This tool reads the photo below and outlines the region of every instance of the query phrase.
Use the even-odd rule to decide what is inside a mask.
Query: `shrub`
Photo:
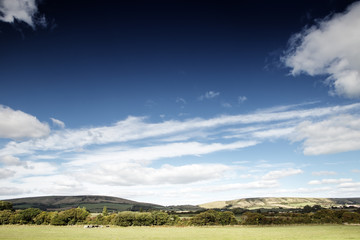
[[[168,220],[169,220],[169,216],[166,212],[158,211],[153,211],[155,212],[151,212],[151,213],[153,220],[153,224],[156,225],[163,225],[167,224]]]
[[[133,223],[134,226],[149,226],[153,224],[154,222],[154,220],[152,214],[147,212],[140,212],[142,213],[138,213],[135,215],[135,219]]]
[[[128,226],[132,226],[135,219],[135,214],[134,212],[130,212],[126,211],[127,212],[121,212],[116,215],[112,222],[115,225],[126,227]]]

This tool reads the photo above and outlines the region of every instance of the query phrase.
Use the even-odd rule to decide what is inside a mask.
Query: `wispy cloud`
[[[239,96],[238,99],[238,103],[240,104],[244,103],[247,99],[247,97],[245,96]]]
[[[179,96],[176,100],[176,103],[186,104],[187,103],[185,99],[180,97]]]
[[[318,172],[312,172],[312,175],[315,176],[323,176],[332,175],[336,175],[337,173],[333,171],[320,171]]]
[[[281,107],[273,111],[266,109],[247,114],[219,116],[207,119],[197,118],[182,120],[169,120],[151,123],[146,117],[129,117],[112,125],[77,129],[60,128],[42,137],[19,141],[10,141],[0,149],[0,161],[4,169],[1,174],[7,187],[30,189],[32,187],[31,191],[42,195],[51,193],[56,190],[64,194],[68,194],[74,191],[88,193],[90,189],[100,190],[107,186],[108,191],[114,191],[113,187],[128,186],[139,187],[148,185],[161,186],[201,184],[207,181],[223,181],[228,178],[237,178],[240,182],[226,183],[207,190],[205,185],[200,188],[206,191],[234,191],[238,189],[258,189],[277,188],[281,186],[281,179],[303,173],[301,169],[292,165],[275,165],[264,162],[261,166],[237,166],[226,163],[215,163],[206,160],[208,155],[226,151],[236,151],[252,147],[267,141],[281,139],[290,141],[298,141],[303,145],[305,154],[322,154],[331,153],[332,145],[325,151],[317,151],[307,152],[312,148],[325,144],[331,140],[315,141],[317,139],[328,139],[349,142],[356,140],[358,122],[356,113],[360,108],[360,103],[340,106],[302,108],[296,107]],[[180,163],[177,159],[199,159],[199,163]],[[69,180],[66,184],[58,184],[57,179],[65,178]],[[44,182],[43,188],[37,190],[32,186]],[[252,182],[246,178],[240,177],[250,173]],[[306,130],[307,125],[315,126],[315,130]],[[15,182],[11,179],[21,180],[21,186]],[[264,172],[269,166],[273,171]],[[348,151],[348,147],[337,151]],[[332,132],[333,127],[339,131]],[[37,119],[31,115],[29,119]],[[77,188],[82,183],[82,189]],[[321,126],[327,130],[323,132]],[[20,117],[26,113],[21,112]]]
[[[210,91],[206,92],[203,96],[202,94],[198,99],[201,101],[207,99],[212,99],[217,97],[221,94],[219,93],[221,92]]]
[[[60,120],[54,118],[50,118],[54,125],[60,127],[61,128],[65,128],[65,123]]]
[[[357,2],[349,7],[344,13],[336,14],[321,21],[316,25],[306,29],[300,33],[296,34],[290,39],[289,48],[282,59],[286,66],[291,67],[291,75],[297,75],[303,73],[313,76],[318,75],[325,75],[329,76],[326,81],[333,89],[331,93],[350,98],[360,98],[360,37],[359,33],[360,25],[360,3]]]
[[[310,185],[329,184],[339,184],[343,183],[352,182],[352,179],[345,178],[342,178],[338,179],[327,179],[317,180],[313,180],[308,183]]]

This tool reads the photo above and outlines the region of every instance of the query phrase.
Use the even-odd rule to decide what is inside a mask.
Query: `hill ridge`
[[[360,206],[360,198],[321,198],[299,197],[260,197],[256,198],[244,198],[232,200],[224,201],[217,201],[201,204],[197,206],[209,209],[216,208],[228,208],[230,209],[235,208],[254,209],[265,208],[269,209],[274,208],[301,208],[307,205],[313,206],[316,205],[320,205],[327,208],[334,207],[334,206],[353,205]]]

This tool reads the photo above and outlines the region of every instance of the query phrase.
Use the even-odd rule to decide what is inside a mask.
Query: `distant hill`
[[[84,207],[91,212],[102,212],[104,206],[106,206],[109,212],[113,212],[129,210],[139,211],[140,210],[161,209],[165,208],[163,206],[149,203],[145,203],[133,201],[121,198],[105,196],[87,195],[82,196],[55,196],[33,197],[26,198],[10,199],[6,200],[13,204],[14,209],[37,208],[47,211],[55,211],[69,209],[69,208]]]
[[[316,205],[320,205],[327,208],[335,206],[345,206],[343,205],[351,206],[360,206],[360,198],[284,198],[273,198],[270,197],[266,198],[248,198],[226,201],[219,201],[201,204],[198,206],[206,209],[221,208],[227,208],[231,209],[236,208],[253,209],[266,208],[264,209],[281,208],[287,209],[294,208],[302,208],[307,205],[312,206]]]
[[[12,199],[4,200],[13,203],[13,208],[15,209],[38,208],[45,211],[58,211],[67,209],[80,207],[84,207],[88,210],[93,213],[101,213],[105,205],[109,212],[129,211],[154,210],[159,210],[181,212],[193,212],[203,210],[201,207],[193,205],[162,206],[160,205],[148,203],[138,202],[126,199],[116,197],[93,195],[85,195],[81,196],[51,196],[35,197]]]

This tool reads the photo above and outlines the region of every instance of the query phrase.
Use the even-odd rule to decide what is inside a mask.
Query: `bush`
[[[0,211],[5,210],[13,210],[13,206],[11,202],[4,201],[0,201]]]
[[[34,218],[34,220],[35,224],[40,225],[46,225],[50,224],[52,219],[55,215],[55,213],[53,212],[49,212],[43,211],[38,215]]]
[[[12,215],[14,215],[14,212],[10,210],[2,210],[4,211],[0,211],[0,225],[9,224],[10,224],[10,220]]]
[[[248,225],[254,225],[265,224],[265,216],[259,213],[246,212],[244,215],[244,219],[243,224]]]
[[[360,214],[356,212],[344,212],[342,216],[342,222],[347,223],[360,223]]]
[[[153,224],[156,225],[163,225],[167,224],[169,220],[169,215],[165,212],[159,211],[155,211],[151,213],[153,220]]]
[[[89,212],[87,212],[85,208],[71,208],[73,209],[66,210],[56,214],[53,218],[52,218],[50,223],[53,225],[72,225],[84,222],[89,214]]]
[[[134,226],[148,226],[153,225],[154,221],[152,214],[147,212],[143,212],[135,214],[135,219],[133,223]]]
[[[35,217],[39,215],[42,211],[40,209],[34,208],[30,208],[22,210],[21,210],[17,213],[19,213],[19,218],[20,222],[18,223],[23,224],[32,224],[36,223],[34,221]]]
[[[214,225],[216,224],[217,216],[218,213],[216,211],[212,210],[208,210],[208,211],[200,213],[195,216],[191,219],[191,223],[194,225],[200,226],[209,225]]]
[[[132,226],[134,221],[135,221],[135,214],[134,212],[130,212],[126,211],[127,212],[121,212],[116,215],[112,222],[115,225],[126,227],[128,226]]]

